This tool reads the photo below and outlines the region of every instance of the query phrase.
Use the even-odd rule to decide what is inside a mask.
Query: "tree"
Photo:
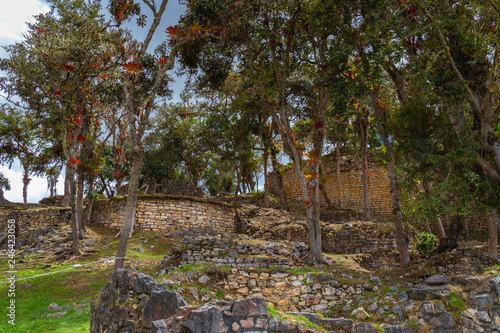
[[[115,266],[115,270],[123,267],[124,259],[126,254],[128,239],[133,227],[137,202],[140,175],[143,159],[142,141],[145,132],[149,125],[149,117],[155,106],[155,100],[157,96],[168,96],[166,88],[168,79],[166,75],[167,71],[173,67],[176,52],[173,44],[170,49],[166,45],[162,45],[157,48],[156,57],[147,53],[152,38],[160,23],[169,0],[162,0],[158,7],[155,1],[142,1],[152,12],[153,21],[150,26],[146,37],[139,47],[130,50],[130,60],[123,65],[124,73],[122,86],[124,95],[126,116],[129,134],[128,141],[130,148],[131,168],[129,182],[129,188]],[[122,0],[111,0],[110,9],[118,25],[123,21],[140,12],[140,6],[132,1]],[[144,16],[140,16],[138,23],[145,24]]]
[[[80,253],[79,243],[81,219],[81,205],[83,198],[81,194],[77,197],[77,189],[75,177],[81,158],[82,142],[95,137],[90,131],[98,121],[95,117],[94,108],[99,102],[99,88],[107,84],[107,76],[116,65],[112,58],[120,58],[123,53],[119,48],[123,40],[121,29],[108,31],[103,15],[98,14],[101,8],[99,1],[84,2],[80,0],[65,1],[53,0],[51,4],[51,13],[38,16],[35,24],[31,25],[24,42],[6,47],[10,57],[1,61],[1,69],[9,74],[1,80],[2,89],[10,96],[16,96],[22,100],[21,104],[31,111],[36,119],[41,119],[42,130],[47,133],[55,134],[65,158],[66,175],[71,193],[70,198],[73,241],[73,253]],[[78,182],[82,190],[83,175],[80,170]]]

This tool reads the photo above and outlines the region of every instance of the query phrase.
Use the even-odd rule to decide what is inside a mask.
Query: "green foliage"
[[[418,253],[425,255],[429,254],[438,244],[437,237],[434,235],[423,231],[422,233],[416,234],[417,241],[416,241],[415,245],[415,249],[416,249]]]
[[[447,297],[447,302],[449,306],[450,307],[454,310],[459,311],[464,311],[465,309],[465,303],[461,298],[457,291],[452,291]]]

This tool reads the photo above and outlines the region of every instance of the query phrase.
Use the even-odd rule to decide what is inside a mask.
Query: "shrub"
[[[428,233],[424,231],[425,232],[419,233],[421,234],[416,234],[416,238],[417,240],[415,244],[415,248],[418,253],[425,255],[429,254],[438,244],[437,237],[433,234]]]

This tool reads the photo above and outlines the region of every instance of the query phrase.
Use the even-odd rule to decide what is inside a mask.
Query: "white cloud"
[[[22,191],[22,180],[23,176],[20,168],[16,168],[14,164],[10,170],[5,166],[0,166],[0,171],[10,182],[11,190],[7,191],[4,191],[4,197],[11,202],[23,202]],[[31,176],[32,179],[27,189],[28,199],[27,197],[29,203],[38,203],[41,199],[49,196],[49,193],[47,189],[47,182],[45,178],[35,177]],[[64,178],[60,177],[57,184],[57,194],[63,194],[64,186],[63,187]]]
[[[33,23],[35,22],[34,15],[48,12],[50,9],[48,5],[43,1],[39,0],[11,0],[8,5],[2,6],[2,10],[0,16],[0,43],[4,45],[20,41],[23,37],[22,34],[26,32],[28,28],[26,22]]]

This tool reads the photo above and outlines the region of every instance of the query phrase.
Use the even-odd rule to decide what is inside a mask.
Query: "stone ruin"
[[[165,285],[159,284],[151,277],[131,269],[118,269],[112,276],[111,280],[103,289],[100,296],[91,302],[91,321],[90,330],[94,333],[123,333],[127,332],[150,333],[259,333],[311,333],[323,331],[342,333],[352,332],[357,333],[376,333],[375,327],[366,323],[354,324],[352,319],[340,318],[320,318],[318,314],[304,313],[292,313],[286,314],[281,318],[272,315],[264,298],[256,296],[234,301],[213,300],[201,306],[190,306],[181,295],[173,291],[168,290]],[[413,331],[402,325],[381,325],[385,332],[405,333]]]

